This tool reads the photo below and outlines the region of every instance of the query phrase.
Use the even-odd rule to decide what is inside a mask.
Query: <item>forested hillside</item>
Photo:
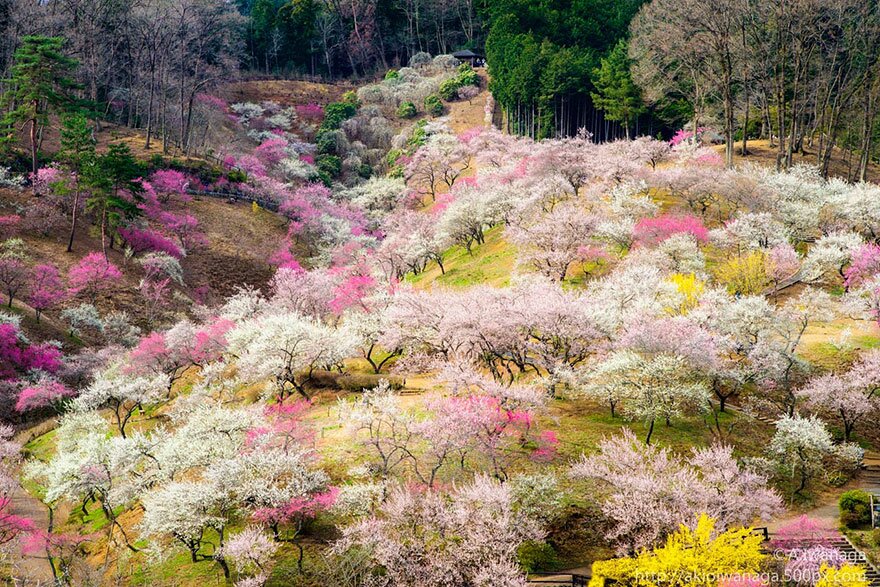
[[[251,3],[186,0],[11,2],[4,5],[0,222],[0,579],[8,585],[312,587],[880,587],[880,189],[875,144],[880,9],[854,0],[640,1],[257,0]]]

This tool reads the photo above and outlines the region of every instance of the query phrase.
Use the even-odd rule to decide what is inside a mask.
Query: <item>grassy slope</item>
[[[464,287],[480,284],[499,286],[507,285],[513,271],[516,255],[514,247],[505,241],[503,234],[503,227],[499,226],[486,231],[485,244],[474,246],[470,255],[463,246],[457,245],[446,251],[443,256],[445,274],[441,274],[439,266],[434,262],[427,269],[418,275],[407,276],[407,281],[421,287],[433,284],[460,287]]]
[[[560,440],[559,455],[549,467],[563,473],[572,459],[594,450],[601,439],[629,425],[639,436],[645,435],[641,423],[628,423],[619,418],[611,418],[605,407],[580,399],[553,400],[540,419],[542,426],[557,431]],[[435,264],[420,275],[407,278],[418,287],[428,287],[434,284],[461,287],[477,284],[506,286],[514,269],[515,249],[503,239],[503,228],[497,227],[487,232],[485,245],[475,247],[470,255],[461,247],[453,247],[444,254],[445,276]],[[339,425],[337,400],[355,398],[355,394],[321,392],[306,417],[317,433],[316,443],[325,466],[337,482],[342,481],[351,467],[368,459],[364,449],[353,441]],[[160,564],[147,566],[142,556],[135,556],[124,561],[132,573],[130,585],[196,585],[217,584],[222,576],[217,566],[211,562],[191,563],[186,556],[174,556]],[[863,324],[838,324],[816,326],[807,333],[807,357],[818,362],[837,363],[854,348],[868,348],[878,345],[876,327]],[[234,249],[243,230],[248,235],[246,248],[265,238],[264,228],[244,211],[218,205],[212,239]],[[726,441],[736,446],[738,454],[753,455],[761,453],[772,433],[771,426],[734,414],[726,414],[721,419]],[[674,423],[670,428],[660,424],[655,431],[656,443],[684,451],[693,446],[705,446],[714,440],[710,421],[694,416]],[[472,102],[452,104],[450,114],[451,126],[458,132],[482,122],[483,95]],[[291,585],[297,574],[291,550],[285,549],[280,556],[269,585]],[[97,530],[107,521],[93,507],[86,516],[74,515],[68,520],[71,526]],[[52,432],[30,442],[27,448],[35,458],[48,458],[54,445]],[[321,552],[320,541],[306,539],[306,569],[317,569]],[[536,465],[523,453],[515,457],[515,468],[524,471],[544,470],[548,465]],[[559,563],[564,565],[584,563],[590,551],[573,549]],[[852,345],[843,349],[832,343],[847,326],[853,329]],[[427,395],[409,395],[403,399],[413,410],[420,411]],[[137,513],[124,516],[124,524],[131,530],[139,517]],[[253,390],[242,390],[243,401],[253,401]],[[149,427],[154,423],[145,416],[135,425]],[[430,380],[422,379],[416,386],[431,390]],[[577,486],[563,477],[563,481],[577,493]],[[326,527],[318,523],[318,539]],[[283,91],[262,86],[260,91]],[[240,99],[253,98],[250,91]],[[235,227],[233,231],[226,229],[229,222]]]

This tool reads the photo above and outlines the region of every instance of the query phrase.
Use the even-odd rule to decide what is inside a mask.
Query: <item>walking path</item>
[[[11,554],[13,571],[16,587],[47,587],[54,583],[52,572],[48,560],[43,556],[24,553],[20,545],[15,553]],[[31,519],[39,529],[44,531],[48,530],[49,522],[47,509],[43,503],[29,493],[19,484],[11,494],[11,514]],[[23,430],[16,435],[16,442],[25,443],[32,439],[34,428],[42,428],[44,424],[40,424],[33,428]]]

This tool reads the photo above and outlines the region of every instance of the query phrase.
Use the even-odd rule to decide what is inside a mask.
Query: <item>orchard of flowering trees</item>
[[[777,522],[792,508],[810,509],[860,473],[866,450],[876,449],[880,399],[880,243],[879,186],[826,177],[820,166],[725,166],[705,127],[682,131],[670,142],[647,137],[598,143],[587,133],[536,141],[487,126],[453,132],[469,102],[494,103],[478,73],[447,56],[417,56],[406,66],[327,105],[235,102],[195,94],[200,79],[222,63],[226,11],[195,7],[179,25],[206,47],[180,79],[163,56],[137,75],[159,76],[148,85],[147,125],[166,123],[168,83],[178,84],[182,130],[196,124],[186,111],[210,108],[240,140],[212,171],[145,163],[119,142],[98,150],[85,118],[65,113],[56,161],[32,170],[32,195],[5,185],[41,208],[0,217],[0,285],[7,308],[0,316],[0,388],[4,417],[19,429],[0,427],[0,550],[14,565],[29,553],[47,563],[57,585],[191,575],[200,584],[401,586],[526,585],[529,573],[593,564],[594,579],[635,585],[641,572],[755,573],[769,565],[749,528]],[[208,263],[221,273],[233,268],[223,241],[243,238],[203,224],[205,191],[249,199],[245,213],[265,242],[266,262],[225,299],[201,295],[191,275]],[[864,587],[863,573],[811,533],[808,556],[785,544],[784,564],[811,586]],[[378,17],[356,3],[320,14],[344,14],[342,22],[322,22],[327,36],[363,16],[349,40],[354,71],[376,58],[370,22]],[[258,47],[284,46],[284,31],[276,29]],[[33,521],[21,515],[12,495],[28,500]],[[284,19],[307,18],[295,2]],[[279,56],[254,55],[271,69]],[[637,17],[645,25],[656,0]]]

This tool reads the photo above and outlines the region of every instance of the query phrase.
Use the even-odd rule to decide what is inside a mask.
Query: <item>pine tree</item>
[[[60,144],[61,148],[58,154],[58,158],[65,163],[73,175],[73,182],[74,200],[72,208],[71,227],[67,249],[71,253],[73,244],[78,217],[79,205],[83,187],[89,185],[89,180],[98,174],[96,152],[92,126],[87,118],[81,113],[76,113],[63,116],[60,136]]]
[[[10,109],[4,120],[9,129],[6,141],[14,140],[16,132],[16,125],[29,125],[29,137],[33,175],[37,173],[40,130],[48,121],[49,114],[54,110],[63,110],[69,108],[74,102],[69,92],[75,84],[66,76],[77,66],[77,61],[65,56],[62,51],[64,37],[26,36],[22,38],[22,45],[15,51],[11,78],[4,81],[12,88],[2,97],[3,106]]]
[[[126,144],[111,144],[107,153],[98,157],[93,173],[88,178],[91,195],[86,202],[86,207],[100,216],[102,250],[106,259],[107,237],[109,233],[111,249],[114,242],[115,230],[127,221],[139,214],[138,204],[143,188],[138,180],[144,172]]]

